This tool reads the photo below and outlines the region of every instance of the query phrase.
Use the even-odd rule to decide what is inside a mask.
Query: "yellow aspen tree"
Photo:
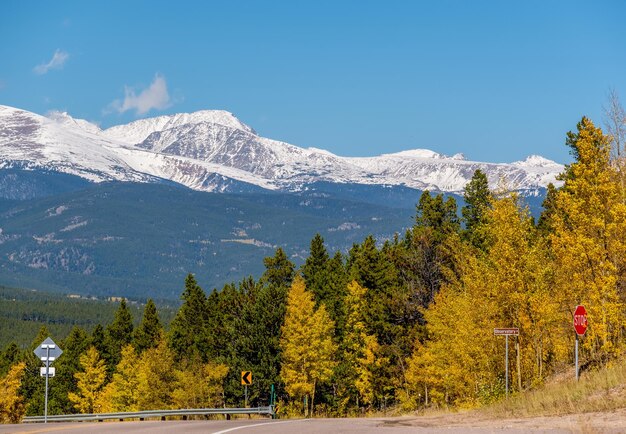
[[[140,382],[138,356],[133,345],[129,344],[122,348],[121,353],[121,359],[116,368],[111,381],[105,388],[99,399],[100,408],[105,412],[113,411],[113,412],[136,411],[140,410],[139,405],[139,391],[138,387]]]
[[[100,359],[98,351],[92,346],[80,357],[80,364],[83,370],[74,374],[77,381],[78,393],[69,392],[68,397],[69,400],[80,413],[98,413],[102,411],[99,400],[102,393],[106,377],[106,367],[104,361]]]
[[[335,366],[334,355],[336,351],[336,346],[333,341],[334,323],[330,318],[323,304],[316,310],[312,294],[306,291],[304,280],[298,275],[294,280],[288,293],[288,297],[284,324],[281,331],[280,346],[283,358],[281,370],[281,378],[284,382],[287,393],[294,399],[304,399],[307,403],[305,410],[305,417],[313,413],[316,384],[327,382],[330,379]]]
[[[12,366],[4,377],[0,379],[0,423],[10,423],[14,424],[20,422],[25,413],[26,409],[23,398],[19,393],[26,365],[23,361]]]
[[[166,339],[162,336],[157,346],[146,350],[142,354],[138,363],[138,407],[142,410],[167,409],[172,407],[172,393],[176,385],[177,380],[175,372],[174,361],[174,355],[167,344]]]
[[[223,405],[223,382],[229,370],[228,366],[216,363],[196,364],[192,363],[184,369],[176,371],[177,382],[176,387],[172,393],[173,404],[175,408],[216,408]]]
[[[610,139],[586,117],[577,124],[577,131],[568,133],[567,142],[576,161],[567,167],[562,177],[564,184],[556,196],[556,212],[552,218],[553,232],[550,237],[555,265],[555,281],[558,291],[562,295],[563,311],[568,313],[570,321],[574,308],[577,304],[584,304],[588,312],[589,326],[582,344],[588,356],[600,360],[623,351],[622,335],[624,327],[624,311],[626,263],[626,206],[622,203],[618,178],[615,168],[610,163]],[[569,338],[573,341],[574,333],[570,327]]]

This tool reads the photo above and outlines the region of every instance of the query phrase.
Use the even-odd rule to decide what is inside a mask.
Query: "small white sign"
[[[55,375],[55,367],[49,367],[48,374],[49,377],[54,377]],[[40,370],[40,376],[45,377],[46,375],[46,367],[41,367]]]

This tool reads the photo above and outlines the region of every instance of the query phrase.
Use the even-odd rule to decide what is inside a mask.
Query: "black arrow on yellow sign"
[[[251,385],[252,383],[252,372],[250,371],[242,371],[241,374],[241,384],[244,385]]]

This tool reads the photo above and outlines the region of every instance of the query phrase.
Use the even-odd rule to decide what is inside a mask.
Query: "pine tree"
[[[133,324],[132,315],[126,303],[125,299],[122,299],[118,309],[115,314],[113,322],[107,326],[105,334],[105,341],[107,348],[106,353],[102,355],[107,365],[109,379],[115,367],[121,359],[121,349],[132,342],[133,330]]]
[[[283,249],[278,247],[273,257],[264,258],[264,263],[266,270],[261,279],[261,283],[265,285],[271,285],[278,287],[288,288],[290,286],[295,274],[295,266],[287,257]]]
[[[540,233],[545,236],[553,232],[552,221],[555,215],[558,211],[556,207],[556,198],[558,190],[556,188],[553,183],[549,183],[547,189],[546,195],[544,200],[542,204],[543,209],[540,216],[537,226]]]
[[[316,305],[317,307],[321,303],[326,303],[328,299],[331,295],[326,284],[326,274],[329,257],[325,247],[323,239],[318,232],[311,241],[310,248],[310,252],[302,268],[302,274],[307,288],[314,294]]]
[[[460,226],[457,214],[457,205],[455,199],[451,196],[444,200],[443,194],[439,194],[432,198],[428,191],[424,191],[417,206],[415,220],[416,226],[432,228],[437,236],[437,241],[441,241],[443,238],[451,233],[458,233]]]
[[[332,339],[334,325],[330,319],[323,305],[314,311],[314,303],[312,295],[306,289],[303,279],[297,275],[289,291],[285,320],[280,341],[283,358],[281,370],[281,377],[284,382],[287,393],[295,399],[306,399],[305,415],[313,414],[316,385],[330,380],[335,364],[333,359],[336,349]]]
[[[358,248],[353,248],[350,252],[349,265],[350,263],[349,277],[367,290],[365,297],[367,301],[365,317],[369,333],[375,334],[381,342],[391,343],[392,334],[389,334],[390,318],[393,314],[390,309],[395,285],[397,281],[397,271],[394,266],[377,248],[375,239],[370,234]]]
[[[491,195],[486,174],[479,169],[477,169],[469,183],[464,187],[464,197],[465,205],[462,209],[462,214],[465,225],[464,235],[467,240],[476,247],[481,249],[485,249],[484,231],[482,228],[485,223],[485,215],[490,206]]]
[[[336,342],[340,341],[343,334],[346,318],[346,314],[344,304],[345,297],[347,293],[347,284],[348,278],[342,254],[338,251],[326,264],[325,276],[326,276],[325,284],[326,292],[325,302],[328,313],[335,325],[335,338]]]
[[[0,376],[6,375],[11,367],[19,361],[21,354],[19,348],[15,342],[10,342],[0,354]]]
[[[77,381],[78,389],[77,393],[70,392],[68,395],[70,401],[80,413],[97,413],[101,411],[100,397],[102,393],[106,378],[106,368],[105,364],[94,347],[90,347],[85,354],[80,357],[80,362],[82,370],[74,375]]]
[[[160,340],[163,328],[160,322],[156,306],[151,298],[148,300],[145,306],[142,320],[139,326],[135,329],[133,341],[136,349],[140,353],[149,348],[152,348],[156,346]]]
[[[185,281],[185,289],[181,296],[183,302],[171,324],[170,328],[169,339],[170,345],[177,361],[187,358],[190,359],[197,357],[203,358],[207,357],[207,352],[209,348],[209,342],[207,326],[208,322],[207,303],[207,298],[205,293],[197,283],[193,275],[189,274]]]
[[[96,349],[103,359],[106,359],[105,355],[107,351],[105,331],[104,327],[100,324],[96,324],[92,332],[90,339],[90,346],[92,346]]]

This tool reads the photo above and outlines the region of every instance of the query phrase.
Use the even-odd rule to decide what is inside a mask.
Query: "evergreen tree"
[[[132,315],[126,303],[125,299],[122,299],[118,309],[115,314],[113,322],[107,326],[105,334],[105,340],[107,351],[101,355],[104,359],[106,364],[109,377],[121,359],[121,349],[132,342],[133,330],[133,324]]]
[[[325,288],[325,303],[327,307],[328,313],[335,324],[335,335],[337,343],[341,338],[344,330],[346,313],[345,312],[344,302],[347,291],[347,285],[348,277],[346,271],[342,254],[338,251],[326,264],[326,268],[325,273],[326,277]]]
[[[439,194],[432,198],[428,191],[424,191],[417,206],[417,211],[415,220],[416,226],[432,228],[435,232],[438,242],[451,233],[458,233],[460,226],[457,214],[457,205],[455,199],[451,196],[444,201],[444,194]]]
[[[462,209],[462,214],[465,225],[464,235],[467,240],[476,247],[485,250],[484,230],[483,227],[485,223],[485,215],[490,206],[492,195],[490,191],[486,174],[479,169],[477,169],[469,183],[464,187],[464,197],[465,205]]]
[[[280,343],[283,356],[281,368],[281,377],[284,382],[287,393],[295,399],[305,399],[305,416],[313,413],[316,386],[329,380],[332,374],[335,363],[333,359],[336,347],[332,339],[334,325],[330,319],[323,304],[316,311],[312,295],[306,289],[303,279],[297,275],[289,291],[287,307]]]
[[[365,296],[367,301],[365,317],[369,333],[375,334],[381,342],[390,343],[393,335],[389,333],[391,323],[390,318],[393,314],[391,309],[394,286],[397,280],[397,271],[394,266],[377,248],[375,239],[370,234],[360,246],[353,247],[350,252],[350,279],[355,280],[358,284],[367,289]]]
[[[211,335],[209,355],[208,360],[214,360],[228,365],[231,369],[228,373],[224,387],[227,403],[232,406],[239,406],[241,399],[241,385],[239,375],[242,370],[251,369],[251,365],[254,361],[256,349],[254,339],[258,337],[251,323],[249,300],[254,294],[248,294],[248,290],[255,294],[256,290],[254,283],[249,286],[246,280],[237,287],[233,284],[226,284],[220,292],[214,291],[209,298],[211,312],[209,316]],[[199,366],[200,362],[194,361],[195,365]]]
[[[553,232],[552,220],[557,212],[556,203],[556,198],[558,190],[556,188],[552,183],[548,184],[546,195],[542,204],[543,209],[540,216],[537,226],[540,233],[545,236]]]
[[[318,232],[311,241],[310,248],[310,252],[302,268],[302,274],[307,288],[314,294],[316,305],[317,307],[321,303],[326,303],[331,295],[326,284],[327,276],[326,274],[329,257],[325,247],[323,239]]]
[[[163,328],[160,322],[156,307],[152,299],[149,298],[145,306],[142,320],[139,326],[135,329],[133,341],[136,349],[140,353],[149,348],[157,346],[163,332]]]
[[[295,274],[295,266],[287,257],[283,249],[279,247],[276,251],[274,256],[264,258],[264,263],[266,270],[261,279],[261,283],[265,285],[272,285],[276,287],[288,288],[290,286]]]
[[[21,359],[21,353],[19,348],[15,342],[10,342],[0,354],[0,376],[6,375],[11,367]]]
[[[207,326],[208,322],[207,303],[207,298],[205,293],[197,283],[193,275],[189,274],[185,281],[185,289],[181,296],[183,302],[171,324],[169,338],[170,346],[174,354],[177,361],[187,358],[192,359],[198,357],[204,360],[207,356],[209,348],[209,342]]]

